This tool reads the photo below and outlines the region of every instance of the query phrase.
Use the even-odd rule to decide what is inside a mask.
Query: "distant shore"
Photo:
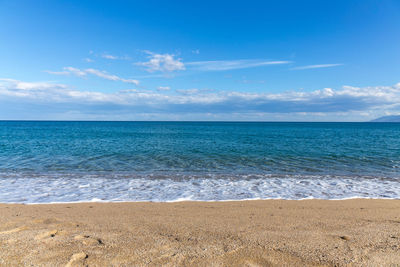
[[[214,202],[186,202],[164,203],[139,202],[125,203],[83,203],[38,205],[0,204],[0,266],[133,266],[211,266],[281,266],[286,263],[291,266],[352,265],[386,266],[400,264],[400,200],[351,199],[349,200],[265,200]]]

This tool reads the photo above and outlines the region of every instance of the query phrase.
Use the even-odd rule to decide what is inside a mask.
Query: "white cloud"
[[[109,54],[102,54],[101,57],[106,59],[113,60],[128,60],[131,59],[127,56],[117,56]]]
[[[12,97],[10,98],[27,99],[44,99],[48,96],[52,99],[58,98],[51,92],[57,91],[62,92],[68,88],[66,85],[53,83],[49,82],[28,82],[11,79],[0,78],[0,98],[2,96],[7,98]]]
[[[108,54],[104,54],[100,57],[106,58],[104,59],[108,59],[115,60],[119,58],[116,56],[110,55]]]
[[[190,62],[185,64],[193,69],[203,71],[221,71],[239,69],[250,68],[271,65],[288,64],[292,62],[288,61],[276,61],[256,60],[223,60],[219,61],[206,61]]]
[[[22,90],[43,90],[62,89],[66,89],[67,87],[66,85],[53,83],[49,82],[27,82],[4,78],[0,78],[0,89],[7,90],[7,89]]]
[[[89,63],[94,62],[94,60],[90,58],[85,58],[84,60]]]
[[[137,85],[139,84],[139,81],[134,79],[126,79],[119,77],[120,76],[110,74],[105,71],[103,71],[95,69],[90,68],[82,70],[77,68],[71,67],[65,67],[64,66],[63,71],[58,72],[50,71],[45,71],[48,73],[58,75],[74,75],[80,77],[84,77],[88,75],[89,74],[105,79],[115,81],[120,81],[125,83],[129,83]]]
[[[51,71],[45,70],[44,72],[55,75],[70,75],[71,73],[72,72],[66,71]]]
[[[302,70],[309,69],[326,68],[330,67],[341,66],[345,64],[319,64],[317,65],[310,65],[302,66],[291,68],[291,70]]]
[[[151,72],[159,71],[164,72],[170,72],[180,70],[185,70],[185,66],[183,62],[182,62],[180,58],[175,58],[175,55],[171,54],[157,54],[149,51],[145,51],[149,56],[149,61],[145,62],[139,62],[135,64],[137,65],[146,67],[146,71]]]
[[[265,82],[265,80],[252,80],[242,79],[244,80],[239,80],[238,82],[246,84],[264,84]]]
[[[71,106],[90,113],[109,114],[111,115],[118,110],[127,114],[139,113],[156,114],[201,114],[232,114],[235,118],[257,116],[254,114],[292,114],[323,117],[332,114],[343,117],[347,114],[351,114],[353,118],[373,116],[380,114],[400,112],[400,83],[393,86],[360,87],[344,86],[339,89],[326,88],[309,92],[303,91],[296,91],[273,94],[244,92],[229,92],[193,89],[183,90],[176,90],[178,94],[165,94],[153,91],[142,91],[133,89],[109,93],[74,90],[65,85],[47,82],[28,82],[9,79],[0,79],[0,106],[12,103],[39,105],[48,108],[47,112],[52,113],[51,106],[59,110],[63,108],[68,111]],[[27,115],[32,109],[26,109]]]
[[[107,72],[94,69],[86,69],[85,72],[88,73],[92,74],[99,77],[109,80],[116,81],[121,81],[126,83],[130,83],[138,85],[140,81],[131,79],[126,79],[119,77],[115,75],[108,74]]]
[[[171,88],[168,86],[160,86],[156,89],[159,91],[169,91]]]
[[[177,89],[176,92],[177,92],[184,95],[191,95],[196,94],[200,92],[200,90],[195,88],[191,88],[193,89]]]
[[[64,71],[68,72],[76,76],[81,77],[86,76],[86,71],[83,71],[79,69],[72,67],[63,67]]]

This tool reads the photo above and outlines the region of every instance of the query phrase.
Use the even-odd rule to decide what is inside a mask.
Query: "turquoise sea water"
[[[298,199],[310,197],[332,199],[354,197],[400,198],[400,123],[274,123],[214,122],[40,122],[2,121],[0,125],[0,202],[61,202],[98,200],[111,201],[171,201],[184,199],[203,200],[251,199],[258,198],[281,198]]]

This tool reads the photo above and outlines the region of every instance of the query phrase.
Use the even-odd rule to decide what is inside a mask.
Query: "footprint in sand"
[[[96,245],[103,244],[102,240],[98,238],[94,238],[89,236],[90,235],[78,235],[73,238],[76,240],[80,240],[85,245]]]
[[[70,267],[80,265],[85,261],[88,256],[86,253],[82,252],[74,254],[73,254],[70,260],[66,265],[65,267]]]
[[[45,239],[50,237],[54,237],[58,232],[58,230],[53,230],[37,235],[35,238],[36,240],[40,240]]]

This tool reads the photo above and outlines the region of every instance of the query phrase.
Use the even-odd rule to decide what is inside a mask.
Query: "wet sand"
[[[400,200],[356,200],[339,201],[311,200],[294,201],[276,200],[225,202],[132,203],[92,203],[36,205],[0,204],[0,266],[286,266],[333,266],[400,266]]]

